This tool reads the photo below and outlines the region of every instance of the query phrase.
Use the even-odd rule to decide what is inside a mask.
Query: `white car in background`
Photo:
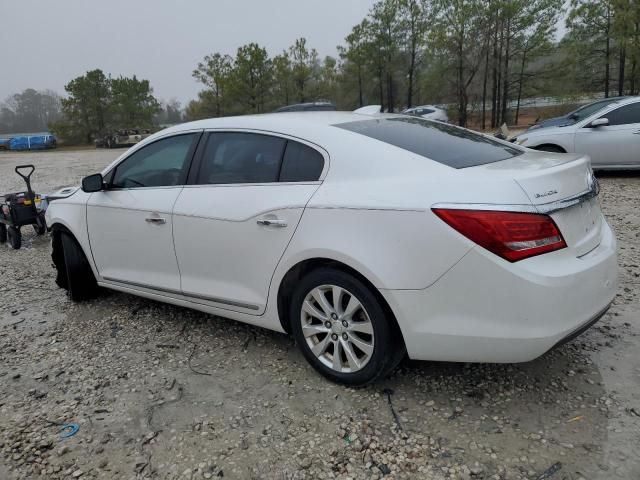
[[[593,168],[605,170],[640,169],[640,97],[625,97],[607,104],[596,112],[571,125],[540,128],[533,128],[519,135],[515,140],[516,144],[535,149],[549,152],[586,154],[590,157]]]
[[[446,110],[436,107],[432,105],[424,105],[410,108],[403,111],[402,113],[406,115],[412,115],[431,120],[434,120],[447,123],[449,120]]]
[[[53,259],[57,272],[56,282],[76,301],[92,297],[99,286],[191,308],[294,335],[305,359],[327,378],[350,385],[362,385],[387,374],[407,353],[411,359],[471,362],[526,362],[582,332],[604,314],[615,296],[617,279],[616,240],[600,209],[597,198],[598,189],[586,156],[539,153],[450,125],[404,115],[306,112],[221,118],[185,123],[157,133],[129,150],[100,173],[84,178],[81,188],[53,201],[45,214],[52,233]]]

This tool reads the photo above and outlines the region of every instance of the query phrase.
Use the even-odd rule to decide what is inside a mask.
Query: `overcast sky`
[[[33,0],[0,0],[0,102],[9,95],[29,88],[52,89],[64,95],[64,84],[91,69],[99,68],[113,76],[136,74],[140,78],[149,79],[158,98],[166,100],[175,97],[184,104],[201,89],[190,74],[205,54],[216,52],[234,54],[238,47],[249,42],[256,42],[267,49],[270,55],[275,55],[293,43],[296,38],[306,36],[309,46],[316,48],[321,56],[336,55],[336,46],[342,43],[352,26],[360,22],[375,0],[113,0],[105,1],[75,0],[54,1]]]

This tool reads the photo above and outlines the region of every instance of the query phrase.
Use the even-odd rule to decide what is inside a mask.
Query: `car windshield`
[[[502,143],[480,134],[464,129],[443,123],[426,120],[418,117],[411,117],[407,116],[365,120],[338,124],[334,126],[384,142],[409,151],[456,169],[476,166],[504,160],[522,154],[522,150]]]
[[[574,111],[566,116],[574,122],[578,122],[584,119],[601,110],[617,100],[616,98],[611,98],[583,106]]]

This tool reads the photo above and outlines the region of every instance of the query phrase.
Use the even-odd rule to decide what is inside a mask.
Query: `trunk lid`
[[[584,155],[551,153],[527,151],[523,155],[500,162],[473,168],[480,170],[492,177],[510,177],[521,187],[536,211],[549,214],[555,221],[569,247],[575,251],[576,256],[582,256],[597,247],[600,242],[604,219],[597,198],[598,186],[590,165],[589,157]]]

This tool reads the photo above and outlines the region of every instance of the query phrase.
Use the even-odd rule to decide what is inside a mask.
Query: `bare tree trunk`
[[[523,51],[519,79],[517,102],[515,117],[514,123],[517,127],[519,121],[520,105],[522,94],[524,78],[524,73],[526,58],[526,52],[527,54],[526,47]]]
[[[379,93],[380,103],[382,111],[384,111],[384,89],[383,72],[382,67],[379,67],[378,75],[379,79]]]
[[[482,129],[485,130],[486,128],[486,111],[487,89],[488,78],[489,62],[489,46],[487,41],[487,46],[485,56],[485,63],[483,83],[482,104]]]
[[[507,20],[506,33],[505,56],[504,67],[502,101],[501,118],[504,123],[507,119],[507,113],[509,90],[509,71],[510,49],[510,37],[511,19]]]
[[[500,125],[502,121],[501,113],[502,83],[502,77],[503,73],[502,69],[503,65],[502,59],[503,55],[503,26],[501,23],[499,39],[500,38],[497,61],[497,81],[496,104],[496,127]]]
[[[491,123],[491,127],[495,128],[497,124],[497,111],[498,79],[498,34],[497,23],[495,26],[493,40],[493,54],[492,65],[493,69],[492,80],[492,102]]]
[[[458,124],[463,127],[466,126],[467,117],[465,97],[464,86],[464,74],[463,55],[464,29],[463,29],[458,40],[458,50],[457,85],[458,107]]]
[[[388,72],[387,73],[387,89],[388,109],[389,113],[393,113],[394,111],[394,106],[393,83],[393,76],[391,71],[390,71]]]
[[[411,108],[413,103],[413,92],[414,76],[416,57],[416,53],[415,40],[412,40],[412,49],[411,54],[410,65],[408,75],[408,81],[407,104],[407,108]]]
[[[624,94],[625,72],[626,56],[626,52],[625,47],[621,47],[620,54],[619,62],[618,95],[621,96]]]
[[[636,61],[635,58],[632,62],[631,69],[630,87],[629,91],[630,95],[635,95],[636,93],[635,87],[636,73]]]
[[[611,22],[610,9],[608,6],[607,11],[607,25],[605,33],[606,33],[606,39],[605,62],[605,98],[609,98],[610,80],[610,30]]]
[[[358,91],[359,107],[360,107],[364,106],[363,97],[363,91],[362,72],[361,65],[358,65]]]

